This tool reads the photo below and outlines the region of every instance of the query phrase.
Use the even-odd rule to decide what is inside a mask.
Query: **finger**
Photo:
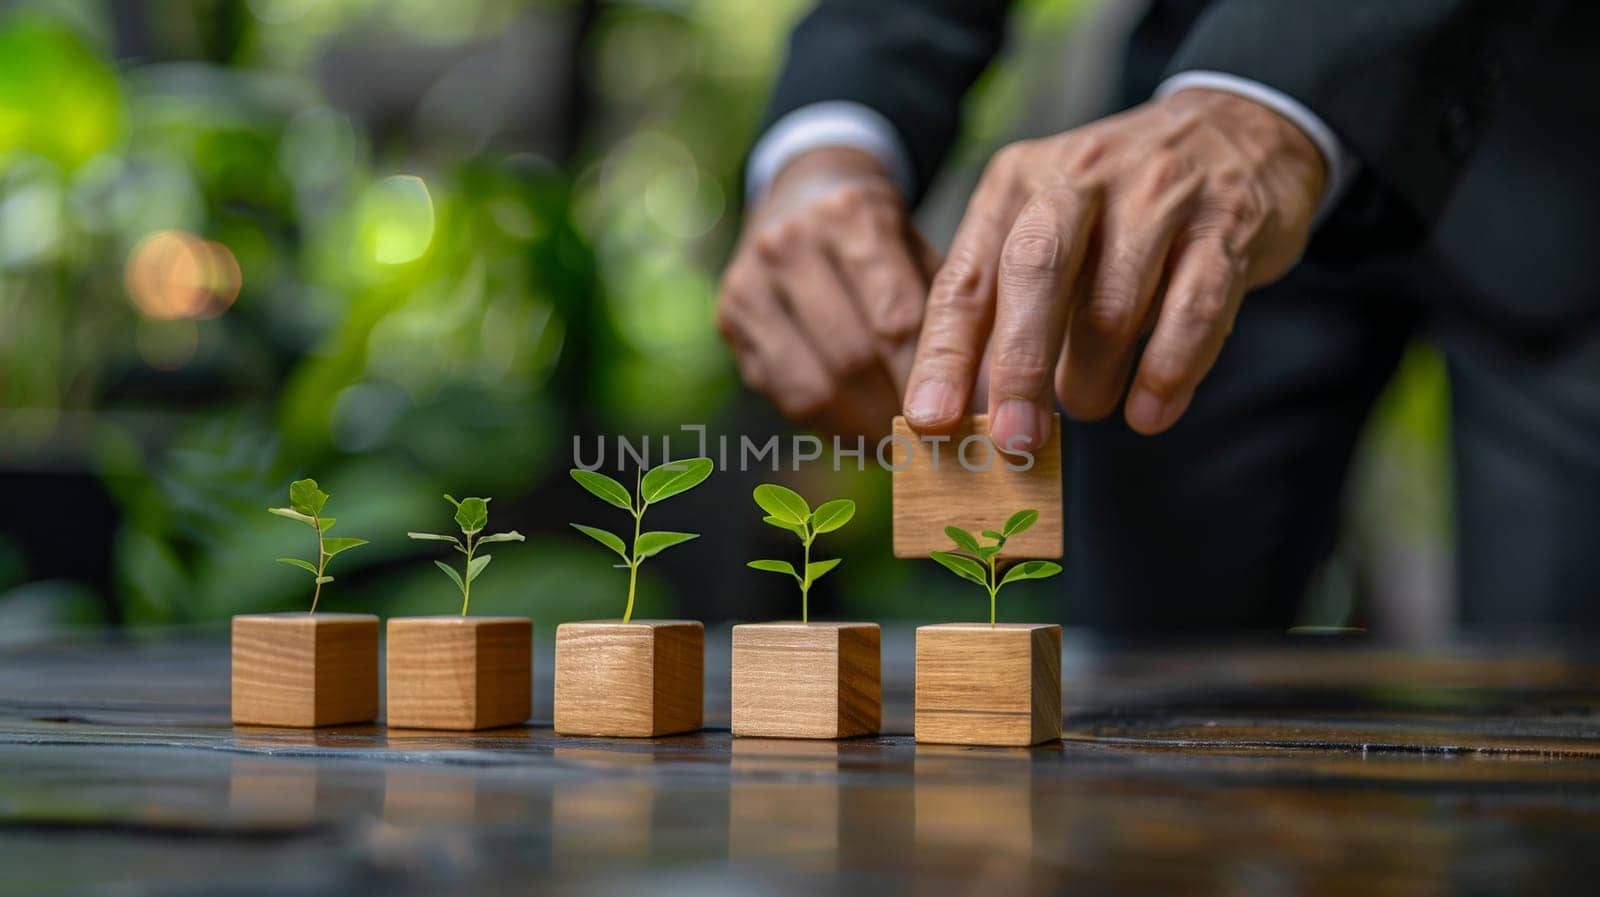
[[[847,380],[876,362],[876,348],[849,290],[831,261],[824,246],[812,245],[798,248],[791,246],[765,252],[775,274],[774,280],[779,300],[814,350],[837,380]]]
[[[1041,445],[1047,434],[1054,372],[1061,353],[1069,308],[1067,294],[1080,269],[1099,206],[1095,197],[1061,185],[1035,195],[1019,213],[1005,241],[1000,258],[997,305],[990,349],[988,397],[991,441],[1005,450],[1029,451]]]
[[[1125,409],[1127,424],[1136,431],[1151,436],[1172,426],[1186,410],[1200,381],[1213,365],[1234,322],[1245,287],[1243,264],[1220,237],[1207,237],[1180,245],[1155,329],[1144,350]]]
[[[998,263],[1004,241],[1020,204],[1016,152],[1008,150],[997,154],[973,195],[945,261],[934,277],[905,397],[904,413],[911,426],[920,431],[946,432],[956,427],[971,397],[980,356],[987,341],[993,317]]]
[[[886,209],[857,217],[858,225],[838,234],[830,241],[829,252],[870,331],[878,360],[893,382],[897,393],[905,387],[915,350],[915,340],[921,324],[928,280],[912,257],[910,248],[904,239],[904,223]]]
[[[750,279],[727,296],[719,310],[718,324],[734,346],[744,381],[772,401],[783,415],[793,420],[806,421],[818,417],[829,405],[837,392],[831,373],[781,305],[771,284],[763,279]]]
[[[1113,412],[1122,397],[1135,359],[1138,341],[1150,320],[1151,304],[1165,272],[1172,245],[1181,224],[1190,218],[1201,179],[1191,176],[1175,184],[1166,178],[1157,178],[1150,190],[1107,205],[1092,266],[1085,274],[1084,284],[1072,307],[1065,346],[1056,373],[1056,390],[1067,413],[1078,419],[1097,420]]]

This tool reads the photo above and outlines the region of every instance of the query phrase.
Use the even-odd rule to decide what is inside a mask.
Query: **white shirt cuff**
[[[912,195],[914,184],[910,156],[898,131],[882,114],[867,106],[853,101],[826,101],[803,106],[783,116],[766,131],[751,150],[746,177],[746,197],[751,203],[762,196],[783,167],[801,153],[822,147],[850,147],[869,153],[880,161],[906,196]]]
[[[1164,80],[1155,91],[1154,98],[1161,99],[1186,89],[1199,88],[1223,91],[1250,99],[1277,112],[1299,128],[1318,149],[1326,165],[1327,179],[1313,224],[1320,224],[1342,197],[1359,166],[1358,161],[1328,125],[1314,112],[1291,96],[1259,82],[1224,72],[1193,70],[1178,73]]]

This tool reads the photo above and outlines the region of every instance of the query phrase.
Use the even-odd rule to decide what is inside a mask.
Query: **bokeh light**
[[[125,284],[130,299],[145,317],[157,320],[206,319],[218,317],[232,305],[240,290],[242,277],[238,263],[231,251],[221,243],[205,240],[182,230],[163,230],[152,234],[140,242],[130,255],[125,271]]]
[[[360,228],[362,243],[372,260],[384,265],[404,264],[420,258],[427,250],[433,239],[435,223],[434,205],[426,183],[419,177],[412,175],[397,175],[382,179],[368,188],[361,201]]]

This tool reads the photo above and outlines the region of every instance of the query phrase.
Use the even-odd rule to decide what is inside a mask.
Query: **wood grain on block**
[[[700,622],[676,620],[638,620],[627,623],[608,621],[565,623],[557,627],[555,658],[554,728],[559,734],[631,737],[652,737],[698,730],[703,720],[704,627]]]
[[[731,727],[733,735],[773,738],[842,738],[878,733],[881,720],[880,633],[877,623],[751,623],[732,627]]]
[[[915,701],[914,730],[918,742],[1012,746],[1025,746],[1060,739],[1062,716],[1060,689],[1061,628],[1053,624],[958,624],[923,625],[916,630]]]
[[[967,417],[957,431],[936,444],[923,440],[899,415],[893,419],[892,480],[893,554],[901,558],[925,558],[933,550],[954,550],[954,546],[944,532],[945,526],[956,525],[976,534],[984,530],[999,531],[1010,514],[1028,507],[1039,511],[1039,518],[1032,528],[1008,541],[1002,558],[1059,558],[1063,552],[1063,521],[1060,416],[1051,414],[1051,431],[1044,445],[1034,451],[1033,467],[1024,471],[1009,469],[1027,462],[996,451],[989,439],[987,414]]]
[[[469,617],[451,616],[392,618],[387,623],[387,723],[390,727],[456,730],[475,730],[523,724],[531,714],[532,646],[532,622],[524,617]]]
[[[371,721],[378,715],[378,617],[364,614],[313,614],[296,612],[235,616],[232,621],[232,719],[235,724],[289,727],[311,727]]]

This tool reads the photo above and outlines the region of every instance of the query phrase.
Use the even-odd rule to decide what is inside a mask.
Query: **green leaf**
[[[806,568],[806,582],[814,583],[840,563],[842,559],[830,559],[810,562]]]
[[[310,525],[316,524],[316,518],[288,508],[268,508],[269,513],[290,519]]]
[[[438,541],[455,543],[460,546],[460,540],[456,537],[452,535],[448,535],[416,532],[408,532],[407,535],[410,539],[422,541]]]
[[[632,500],[628,491],[623,485],[606,475],[581,469],[572,469],[569,474],[580,485],[592,494],[611,505],[632,512]]]
[[[983,537],[994,540],[1002,540],[1006,537],[1002,533],[991,530],[983,530],[981,534]]]
[[[641,534],[636,541],[634,548],[637,555],[640,559],[650,557],[667,548],[698,538],[698,534],[666,531],[655,531]]]
[[[769,514],[790,523],[805,525],[811,516],[810,508],[804,499],[797,493],[783,486],[775,484],[761,484],[754,488],[753,497],[757,504]]]
[[[319,577],[314,581],[318,584],[326,584],[335,581],[334,577],[325,575]]]
[[[945,534],[962,550],[975,554],[979,553],[979,546],[974,536],[969,532],[959,527],[953,526],[947,526],[944,530]]]
[[[295,511],[312,518],[319,516],[329,497],[327,493],[320,490],[316,481],[308,478],[293,482],[289,487],[290,507]]]
[[[332,529],[336,522],[336,518],[322,518],[318,517],[316,522],[321,532],[325,533]]]
[[[713,462],[708,458],[696,458],[671,462],[657,467],[645,473],[641,485],[641,493],[646,502],[662,501],[692,488],[707,479],[713,470]]]
[[[455,583],[459,590],[465,593],[465,585],[462,580],[460,574],[451,567],[442,561],[435,560],[434,563],[440,569]]]
[[[976,552],[980,560],[987,562],[992,557],[999,553],[1003,546],[998,545],[984,546],[979,548]]]
[[[936,551],[929,554],[931,558],[959,576],[987,588],[986,570],[979,562],[971,558],[950,552]]]
[[[571,526],[603,545],[611,549],[625,560],[629,560],[624,542],[617,536],[607,531],[593,527],[572,523]]]
[[[855,503],[848,499],[840,499],[826,502],[819,506],[812,516],[813,530],[817,533],[832,532],[845,526],[854,516],[856,509]]]
[[[1062,571],[1062,567],[1057,563],[1046,561],[1028,561],[1014,566],[1006,572],[1001,582],[1001,586],[1015,581],[1043,579],[1057,575]]]
[[[368,544],[368,540],[356,538],[326,538],[323,543],[323,551],[331,557],[352,548]]]
[[[482,537],[477,540],[478,545],[501,542],[510,542],[514,541],[519,542],[525,541],[525,537],[516,530],[494,534]]]
[[[807,532],[804,524],[798,524],[789,522],[772,515],[763,517],[763,522],[775,527],[784,529],[793,533],[803,540],[807,538]]]
[[[789,575],[799,581],[800,577],[790,562],[778,560],[763,560],[749,561],[747,566],[753,569]]]
[[[1025,509],[1018,511],[1009,517],[1002,528],[1003,535],[1008,538],[1017,535],[1033,526],[1039,515],[1037,510]]]
[[[468,563],[466,581],[469,583],[475,580],[489,564],[492,559],[492,555],[481,555],[474,558]]]
[[[469,497],[456,502],[451,498],[456,508],[454,520],[464,533],[469,535],[479,533],[488,523],[488,510],[487,506],[490,499]],[[446,498],[451,499],[447,494]]]
[[[301,568],[315,576],[319,574],[316,566],[306,561],[297,558],[285,557],[277,557],[275,561]]]

